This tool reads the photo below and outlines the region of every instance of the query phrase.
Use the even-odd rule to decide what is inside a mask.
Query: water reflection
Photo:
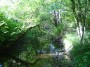
[[[49,47],[50,51],[50,53],[54,53],[55,52],[55,48],[53,44],[51,43]]]
[[[0,66],[1,67],[3,67],[1,63]]]

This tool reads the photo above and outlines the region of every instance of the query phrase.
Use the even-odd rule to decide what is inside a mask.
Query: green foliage
[[[1,12],[0,17],[0,36],[1,34],[0,39],[0,45],[7,44],[9,42],[13,41],[22,30],[21,27],[22,27],[22,23],[18,22],[18,21],[7,17],[3,14]]]
[[[39,49],[41,45],[40,40],[39,38],[44,35],[39,29],[37,25],[36,27],[28,31],[28,32],[25,37],[24,42],[26,40],[28,44],[28,41],[30,45],[31,43],[32,47],[32,48],[36,49],[35,50]]]
[[[72,58],[72,62],[74,67],[89,67],[90,65],[90,44],[88,43],[83,44],[85,45],[79,44],[74,45],[72,51],[71,52]]]
[[[0,60],[1,58],[1,54],[2,56],[4,52],[6,55],[5,51],[9,48],[9,53],[10,53],[15,56],[19,57],[21,61],[24,60],[30,62],[28,61],[32,61],[36,60],[37,54],[37,50],[44,50],[44,49],[49,51],[49,46],[51,43],[54,44],[56,50],[58,48],[62,50],[63,46],[63,38],[67,40],[66,41],[65,45],[71,44],[72,42],[77,44],[73,46],[73,48],[71,52],[72,58],[72,60],[74,67],[89,67],[90,63],[90,44],[89,46],[90,35],[89,31],[90,27],[90,14],[89,9],[90,11],[89,5],[90,5],[88,0],[87,1],[81,0],[75,0],[77,1],[72,0],[72,10],[74,11],[71,11],[71,4],[70,0],[18,0],[9,0],[8,3],[2,3],[5,5],[1,5],[2,1],[5,1],[3,0],[1,1],[0,2],[0,50],[2,50],[0,53]],[[55,61],[51,58],[47,58],[49,59],[44,59],[40,60],[37,64],[33,65],[34,67],[38,66],[39,67],[49,67],[58,66],[58,64],[68,67],[68,65],[64,65],[69,63],[71,62],[66,61],[60,62],[61,60],[55,58],[56,61]],[[76,32],[77,30],[75,29],[81,25],[82,29],[83,27],[82,32],[83,32],[85,26],[85,30],[84,39],[86,40],[83,40],[85,45],[78,44],[77,42],[80,42],[80,38],[77,36]],[[64,37],[66,33],[66,38],[64,38]],[[5,46],[6,49],[5,50],[3,49]],[[10,61],[9,65],[11,63]],[[16,61],[15,58],[14,60]],[[63,60],[65,60],[64,58]],[[3,45],[3,48],[2,47]]]

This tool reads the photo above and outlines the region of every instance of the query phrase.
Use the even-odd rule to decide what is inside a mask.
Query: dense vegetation
[[[90,41],[89,43],[90,37],[90,14],[90,1],[88,0],[0,0],[0,65],[2,65],[4,67],[89,67],[90,65]]]

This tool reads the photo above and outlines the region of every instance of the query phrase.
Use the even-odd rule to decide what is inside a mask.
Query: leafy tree
[[[35,66],[44,67],[53,67],[58,66],[67,67],[71,66],[80,67],[84,66],[85,67],[89,66],[89,47],[90,33],[89,28],[90,22],[89,24],[90,18],[89,20],[90,11],[89,13],[90,7],[89,9],[90,1],[88,0],[47,0],[18,0],[20,1],[14,0],[8,0],[8,2],[4,0],[0,2],[1,6],[0,4],[0,63],[1,63],[7,67],[19,67],[17,66],[24,67],[37,67]],[[58,50],[63,52],[64,54],[59,57],[63,56],[63,58],[59,59],[61,58],[51,57],[46,59],[42,59],[43,57],[41,59],[40,55],[43,55],[40,53],[46,53],[46,54],[50,53],[50,48],[48,47],[52,44],[55,48],[55,50]],[[66,60],[65,55],[69,56],[66,50],[66,53],[65,50],[65,46],[68,46],[68,42],[67,44],[65,43],[64,45],[64,40],[66,39],[69,41],[74,45],[72,50],[71,53],[71,58],[70,60]],[[70,61],[74,63],[72,65],[70,62]],[[81,51],[81,54],[78,53]],[[79,44],[77,43],[78,41],[79,43]],[[78,56],[75,55],[78,54]],[[79,34],[79,38],[78,36]]]

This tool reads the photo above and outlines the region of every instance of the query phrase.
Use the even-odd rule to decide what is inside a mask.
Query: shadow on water
[[[35,64],[31,66],[27,66],[22,64],[13,63],[14,60],[9,61],[11,60],[9,60],[7,66],[9,63],[9,67],[71,67],[72,66],[68,66],[68,62],[69,64],[68,60],[65,59],[65,51],[62,47],[62,49],[60,48],[56,48],[53,43],[50,43],[49,47],[48,45],[48,50],[37,50],[37,56],[36,57],[41,59]],[[3,67],[5,67],[1,65],[3,64],[0,64],[0,67]],[[11,65],[12,65],[13,66],[11,66]]]
[[[52,61],[47,63],[47,64],[51,64],[51,67],[73,67],[70,65],[70,61],[66,58],[66,56],[64,48],[60,49],[62,48],[57,48],[54,46],[55,45],[51,43],[49,46],[49,51],[44,50],[40,50],[39,49],[38,54],[39,52],[38,57],[42,59],[45,58],[47,59],[47,57],[49,62],[50,60]],[[44,63],[46,63],[45,61]],[[44,67],[44,66],[43,65],[43,67]],[[48,67],[49,67],[49,66],[48,65]]]

